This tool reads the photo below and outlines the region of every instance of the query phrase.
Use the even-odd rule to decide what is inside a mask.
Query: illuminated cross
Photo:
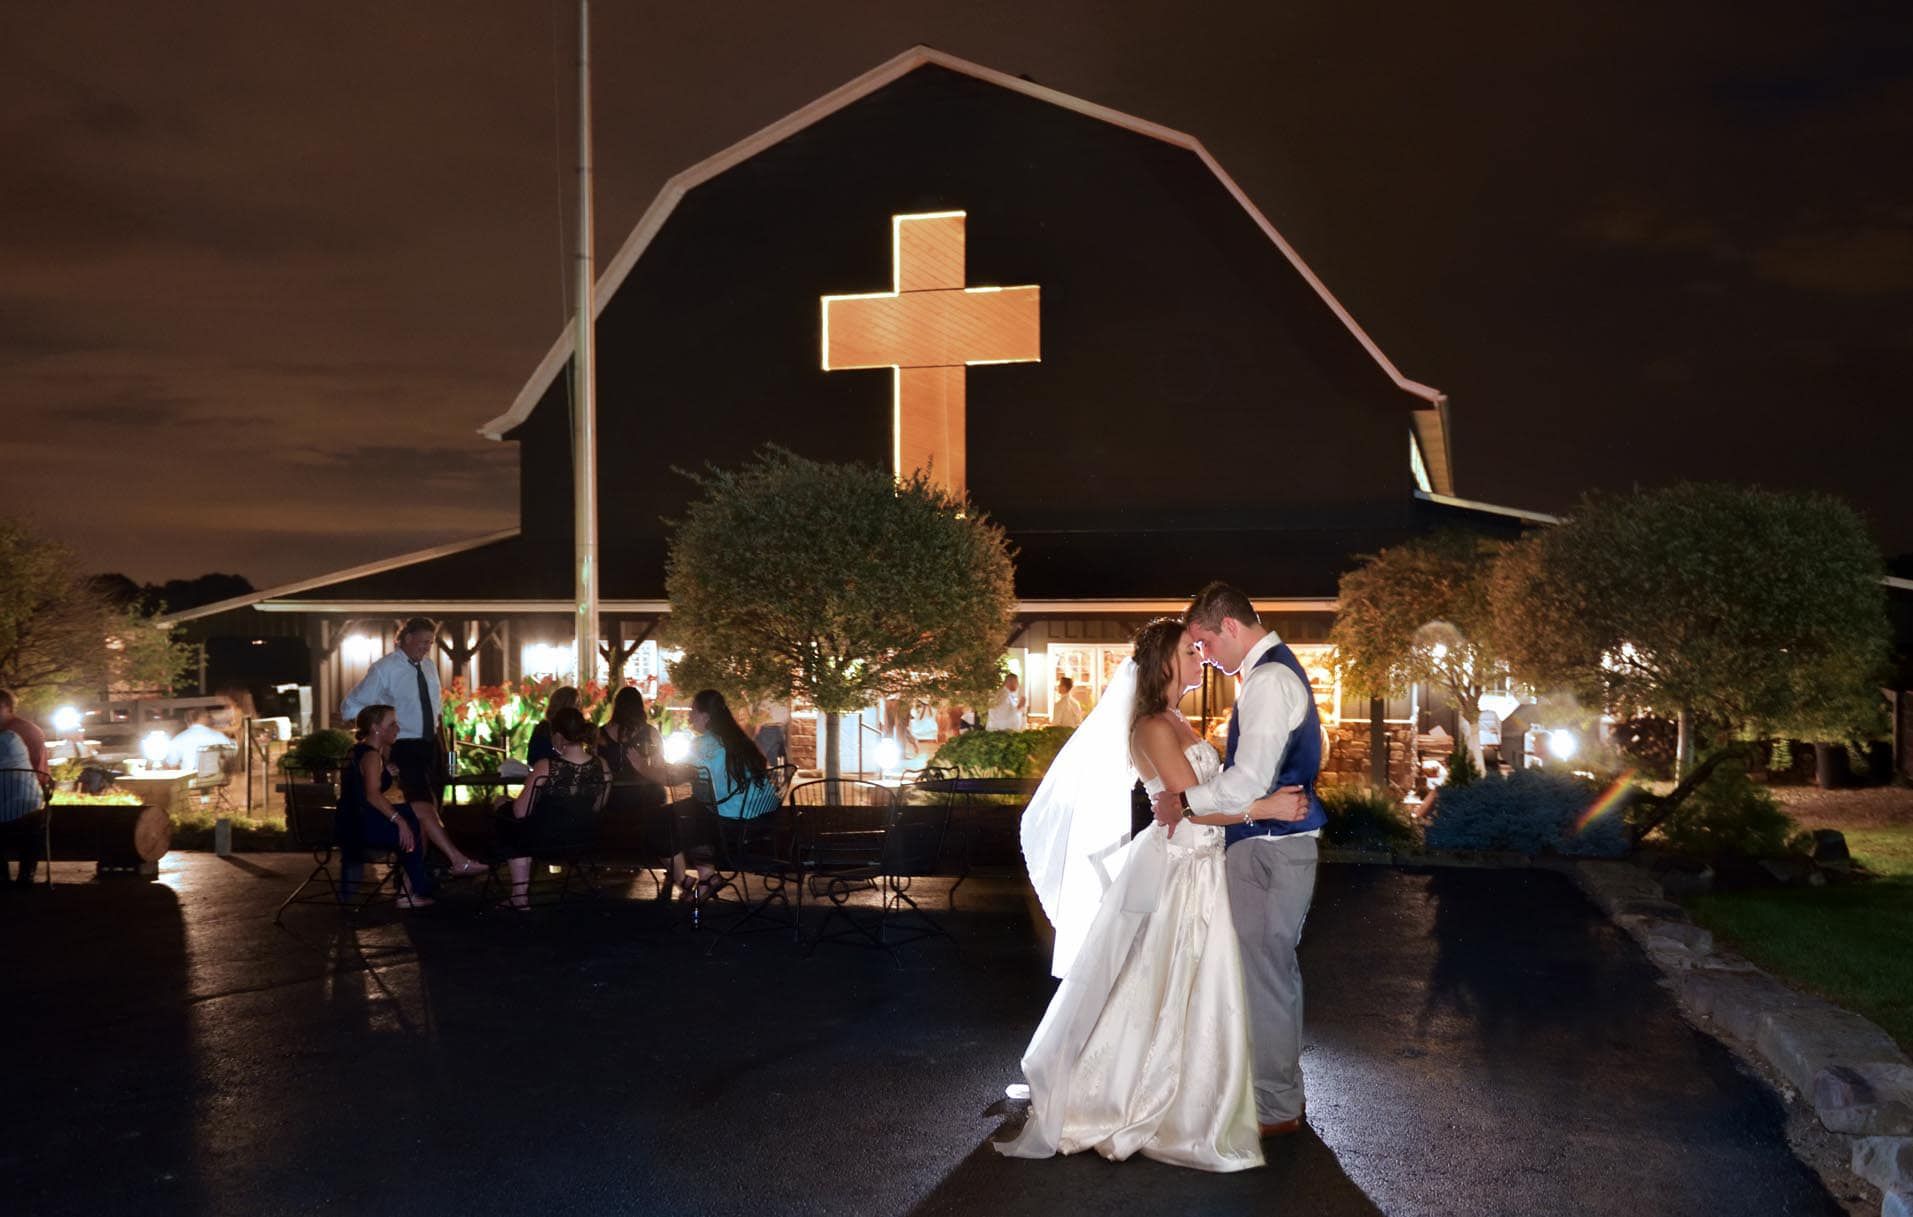
[[[898,476],[929,468],[935,481],[961,495],[966,487],[965,414],[965,369],[970,365],[1037,361],[1040,357],[1039,286],[965,287],[965,213],[959,211],[892,216],[893,290],[884,292],[822,297],[822,364],[824,371],[884,367],[893,369],[893,468]]]

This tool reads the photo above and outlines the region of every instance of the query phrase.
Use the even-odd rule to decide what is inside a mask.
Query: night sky
[[[1555,511],[1587,489],[1714,477],[1837,492],[1868,513],[1888,554],[1913,550],[1913,392],[1913,11],[1905,4],[1525,0],[1477,5],[1058,2],[596,4],[599,260],[609,260],[663,180],[919,41],[1200,137],[1406,375],[1451,395],[1459,494]],[[506,408],[566,320],[570,200],[572,3],[49,3],[1,0],[0,427],[8,510],[80,549],[91,568],[155,580],[226,569],[265,586],[515,524],[515,452],[474,432]]]

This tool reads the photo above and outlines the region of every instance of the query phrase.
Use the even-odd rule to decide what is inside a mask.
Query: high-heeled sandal
[[[467,858],[464,862],[450,867],[447,873],[454,877],[469,877],[488,874],[491,868],[475,859]]]

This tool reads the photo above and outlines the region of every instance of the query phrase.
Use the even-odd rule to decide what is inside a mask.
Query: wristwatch
[[[1179,791],[1175,794],[1182,819],[1192,819],[1196,814],[1190,806],[1184,791]]]

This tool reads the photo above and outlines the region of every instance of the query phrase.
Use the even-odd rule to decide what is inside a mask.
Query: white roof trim
[[[1424,491],[1417,489],[1413,494],[1419,499],[1441,505],[1495,514],[1542,524],[1560,524],[1564,517],[1539,512],[1493,504]]]
[[[258,611],[269,612],[400,616],[414,614],[439,615],[466,614],[549,613],[571,614],[577,606],[570,600],[412,600],[266,600],[253,605]],[[600,602],[600,612],[664,614],[669,611],[669,602],[664,600],[605,600]]]
[[[320,576],[259,591],[174,614],[167,614],[154,620],[154,624],[163,628],[237,608],[255,606],[269,612],[264,602],[360,577],[368,576],[425,561],[447,556],[507,540],[519,535],[519,529],[515,527],[472,539],[450,543],[385,559]],[[402,612],[419,611],[414,608],[396,610]]]
[[[567,600],[468,600],[446,601],[416,600],[388,601],[362,600],[283,600],[261,599],[252,605],[261,612],[344,614],[372,616],[422,614],[572,613],[575,604]],[[1137,599],[1019,600],[1015,612],[1025,615],[1053,615],[1075,613],[1179,613],[1188,607],[1189,599]],[[1339,600],[1332,598],[1255,598],[1254,603],[1259,612],[1332,612],[1338,608]],[[606,600],[599,607],[605,612],[668,614],[671,606],[667,600]]]
[[[937,65],[1194,152],[1398,387],[1438,407],[1448,400],[1439,390],[1404,377],[1203,145],[1192,136],[924,46],[916,46],[843,85],[744,140],[670,178],[600,276],[594,294],[593,319],[601,313],[686,192],[923,65]],[[479,428],[480,434],[496,441],[528,417],[570,355],[573,341],[568,324],[506,412]]]

